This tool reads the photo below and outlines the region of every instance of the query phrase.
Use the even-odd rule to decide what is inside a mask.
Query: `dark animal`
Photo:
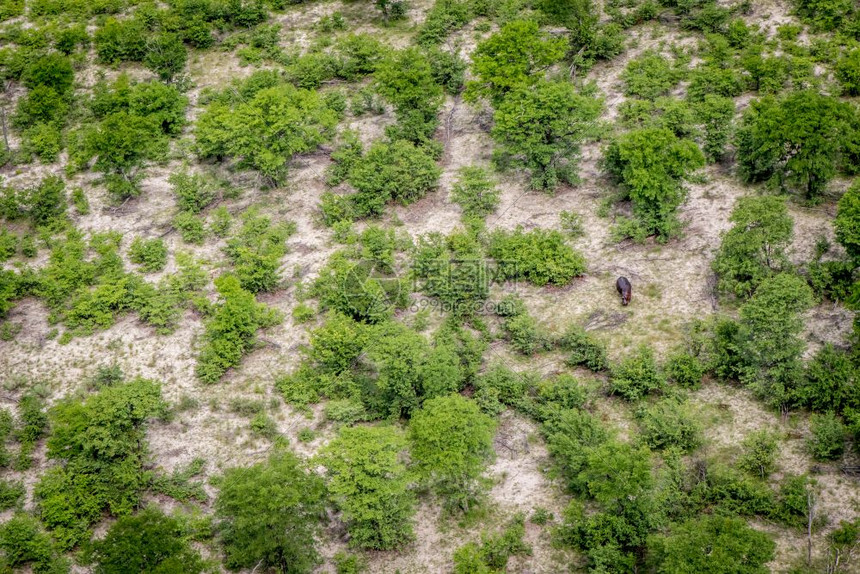
[[[621,296],[621,302],[623,306],[627,306],[632,298],[632,286],[630,282],[627,278],[623,277],[619,277],[616,282],[616,288]]]

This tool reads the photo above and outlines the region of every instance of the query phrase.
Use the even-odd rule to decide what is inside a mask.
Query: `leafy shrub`
[[[412,270],[417,280],[417,285],[423,292],[440,300],[445,310],[450,310],[455,316],[468,317],[480,310],[489,293],[490,279],[482,247],[473,234],[455,232],[446,238],[435,232],[419,238],[413,254]]]
[[[60,130],[53,124],[39,123],[23,132],[24,146],[27,152],[31,152],[37,156],[45,163],[52,163],[56,161],[63,147],[62,134]]]
[[[787,474],[781,481],[775,503],[770,510],[771,517],[784,524],[799,529],[806,529],[809,523],[809,516],[813,509],[809,507],[814,503],[816,497],[819,493],[819,487],[815,480],[806,475],[795,475]]]
[[[791,401],[791,389],[795,387],[803,375],[800,358],[806,343],[798,337],[804,325],[799,315],[813,305],[812,291],[803,280],[793,275],[782,273],[762,282],[751,299],[741,309],[741,318],[746,340],[742,349],[749,368],[741,376],[741,381],[748,385],[759,398],[766,400],[774,407],[785,408]]]
[[[114,64],[124,61],[140,61],[146,56],[146,48],[145,31],[143,26],[137,19],[120,20],[110,17],[104,23],[94,34],[94,41],[97,55],[102,62],[108,64]]]
[[[204,470],[205,460],[201,458],[195,458],[188,464],[175,468],[171,474],[167,475],[163,474],[153,477],[151,488],[153,492],[163,494],[181,502],[196,500],[202,502],[208,502],[208,497],[200,481],[192,482],[192,478],[199,477]],[[197,409],[199,406],[192,397],[184,395],[180,404],[175,407],[177,411]]]
[[[860,409],[860,394],[858,394],[858,385],[857,370],[850,357],[847,353],[837,350],[830,344],[825,344],[806,365],[806,374],[794,392],[798,403],[817,412],[831,411],[841,413],[847,409]]]
[[[733,514],[745,516],[767,515],[773,510],[775,503],[773,493],[767,485],[760,481],[738,473],[726,467],[704,463],[697,468],[698,475],[690,493],[690,499],[694,508],[701,510],[709,508],[718,508],[725,514]]]
[[[718,287],[721,291],[733,293],[739,297],[749,296],[763,280],[788,266],[785,250],[792,238],[794,222],[787,210],[785,199],[766,195],[765,197],[747,197],[739,199],[729,219],[734,225],[723,237],[719,250],[712,266],[719,277]]]
[[[744,438],[742,444],[743,452],[737,462],[738,468],[763,479],[767,478],[774,471],[778,445],[776,437],[770,432],[766,430],[752,432]]]
[[[587,139],[596,136],[595,122],[601,112],[602,104],[599,100],[578,93],[570,82],[548,82],[544,81],[520,90],[513,91],[499,104],[494,115],[494,123],[491,134],[499,147],[494,151],[494,158],[497,164],[503,167],[510,165],[523,166],[531,171],[531,188],[554,190],[560,181],[572,184],[578,182],[578,160],[581,144]]]
[[[713,162],[719,162],[725,153],[726,147],[731,138],[732,132],[732,123],[735,111],[734,101],[728,98],[712,94],[707,94],[697,108],[698,115],[704,126],[704,137],[703,150],[707,158]]]
[[[823,461],[836,459],[840,458],[844,450],[844,443],[846,430],[840,419],[832,412],[821,414],[812,414],[810,418],[810,429],[811,435],[807,440],[808,448],[815,459]]]
[[[293,222],[283,222],[273,226],[269,218],[250,210],[243,215],[243,225],[234,237],[228,240],[225,251],[234,264],[236,276],[240,279],[241,287],[255,293],[274,289],[279,283],[278,269],[281,258],[287,253],[286,240],[297,230]]]
[[[10,569],[18,569],[28,564],[35,574],[55,574],[69,571],[69,564],[60,555],[51,538],[42,528],[37,519],[27,514],[18,513],[0,526],[0,549],[4,566]]]
[[[191,174],[186,169],[170,175],[168,180],[176,197],[179,210],[196,214],[201,212],[215,200],[219,192],[215,184],[204,175],[195,173]]]
[[[43,86],[51,89],[59,95],[66,94],[72,87],[74,79],[74,72],[70,60],[61,54],[49,53],[30,62],[22,74],[22,81],[27,88],[32,89],[38,86]]]
[[[828,183],[836,174],[843,154],[854,131],[849,122],[854,113],[844,102],[807,90],[792,93],[780,99],[766,98],[753,102],[744,114],[742,124],[737,133],[737,143],[740,172],[745,179],[752,182],[768,181],[781,189],[800,188],[808,200],[816,200],[824,191]]]
[[[503,326],[507,337],[512,347],[519,352],[526,355],[530,355],[540,350],[548,350],[550,346],[548,338],[541,332],[536,321],[529,313],[521,299],[513,295],[508,297],[499,306],[499,314],[504,317]]]
[[[856,262],[860,261],[860,183],[855,183],[841,197],[838,204],[837,215],[834,222],[837,240],[845,249],[850,257]]]
[[[484,168],[468,166],[460,169],[458,181],[453,185],[451,192],[452,201],[460,205],[465,217],[476,217],[483,218],[495,211],[499,202],[499,193],[495,186],[495,183]]]
[[[675,234],[679,226],[675,212],[683,201],[685,194],[681,183],[695,170],[704,165],[704,156],[693,142],[679,139],[671,132],[665,129],[645,129],[630,131],[611,143],[604,153],[604,167],[619,183],[625,194],[633,203],[633,210],[640,224],[651,234],[656,234],[658,239],[665,240]]]
[[[480,496],[478,480],[485,464],[492,455],[492,441],[496,423],[480,411],[475,403],[459,395],[454,394],[446,397],[438,397],[425,402],[423,408],[415,412],[409,426],[410,451],[420,476],[442,498],[447,506],[468,512]]]
[[[605,346],[582,328],[572,324],[558,341],[558,345],[561,349],[570,353],[566,361],[569,366],[584,366],[589,369],[596,372],[604,370],[608,367],[608,363]]]
[[[20,482],[12,482],[4,479],[0,481],[0,508],[4,511],[14,508],[20,507],[26,492],[24,485]]]
[[[129,259],[134,263],[140,265],[142,271],[147,272],[156,272],[162,270],[166,264],[167,260],[167,248],[163,241],[159,238],[146,240],[140,237],[138,237],[133,240],[129,249]]]
[[[498,263],[501,276],[506,279],[523,278],[536,285],[566,285],[575,277],[585,273],[585,261],[582,255],[566,244],[562,234],[554,230],[548,231],[537,229],[526,232],[519,226],[514,232],[498,231],[491,235],[489,253]]]
[[[326,468],[330,479],[329,490],[341,512],[349,530],[351,544],[363,548],[382,550],[395,548],[407,542],[413,537],[411,517],[414,512],[414,497],[409,488],[410,479],[400,453],[406,448],[406,441],[394,427],[342,427],[336,438],[323,449],[320,459]]]
[[[629,62],[621,75],[625,85],[625,95],[632,96],[653,100],[660,96],[665,95],[678,83],[682,76],[681,70],[677,69],[669,59],[657,52],[647,52],[641,56]]]
[[[397,201],[404,205],[414,202],[436,187],[441,171],[436,165],[432,157],[424,150],[405,140],[397,140],[390,144],[379,141],[374,143],[365,155],[349,170],[348,181],[358,191],[351,198],[358,216],[378,216],[382,214],[385,204],[391,201]]]
[[[611,367],[610,388],[610,393],[619,395],[628,400],[637,400],[643,396],[662,389],[665,384],[665,377],[657,368],[652,349],[646,346],[641,346],[635,353],[617,364]]]
[[[705,369],[698,357],[684,351],[680,351],[671,355],[664,366],[664,370],[668,381],[685,388],[698,388],[705,373]]]
[[[367,566],[367,562],[361,555],[355,554],[347,554],[346,552],[340,551],[334,555],[333,559],[335,566],[335,570],[336,574],[360,574],[366,571]]]
[[[47,443],[49,458],[64,461],[42,475],[35,491],[42,521],[53,531],[54,537],[63,548],[69,548],[86,538],[88,526],[100,519],[105,511],[117,516],[128,514],[139,505],[141,492],[149,480],[143,469],[147,454],[145,434],[147,420],[166,412],[159,385],[151,381],[137,379],[126,383],[105,387],[85,400],[68,399],[53,408],[50,415],[53,432]]]
[[[299,89],[287,84],[283,84],[258,90],[249,100],[231,105],[216,101],[209,105],[198,119],[195,131],[198,153],[203,157],[223,158],[230,155],[240,158],[240,165],[253,168],[275,183],[283,182],[287,171],[287,166],[293,155],[311,151],[329,139],[338,120],[338,114],[329,108],[321,96],[315,92]]]
[[[701,422],[695,419],[689,407],[672,399],[667,399],[642,409],[636,414],[640,424],[642,439],[650,448],[660,450],[671,448],[676,448],[683,452],[689,452],[698,448],[703,443],[703,434]]]
[[[543,71],[564,57],[567,47],[566,39],[540,31],[538,24],[530,20],[515,20],[504,25],[499,31],[480,43],[472,54],[472,69],[476,79],[467,83],[465,95],[466,99],[472,101],[484,98],[490,99],[494,106],[498,106],[508,93],[519,88],[528,87],[540,81]]]
[[[221,300],[216,306],[213,315],[206,323],[205,341],[198,357],[196,375],[205,383],[216,383],[228,369],[239,364],[243,355],[250,351],[255,343],[255,334],[258,329],[273,325],[282,320],[277,312],[263,304],[257,303],[252,293],[243,289],[237,277],[232,275],[223,275],[214,281]]]
[[[426,55],[416,48],[408,48],[392,54],[380,62],[374,75],[379,93],[394,106],[399,123],[387,132],[392,139],[404,139],[416,144],[426,143],[432,136],[438,124],[437,114],[443,100],[443,91],[441,86],[436,83],[431,65]]]
[[[204,570],[204,563],[198,552],[192,548],[182,524],[176,519],[166,515],[156,507],[151,506],[142,510],[135,515],[122,517],[112,525],[103,539],[93,542],[89,550],[90,556],[96,563],[98,572],[106,574],[117,574],[130,571],[173,572],[183,571],[192,574],[198,574]]]
[[[294,572],[310,572],[319,560],[315,545],[315,536],[318,532],[321,518],[324,514],[323,502],[325,489],[322,481],[315,473],[307,471],[295,456],[288,452],[273,454],[267,461],[250,466],[230,469],[224,473],[219,494],[215,504],[216,516],[220,519],[219,530],[228,569],[253,568],[258,564],[267,570],[279,568],[286,563]],[[270,526],[274,524],[278,525],[274,532]]]
[[[525,534],[524,517],[519,513],[510,522],[501,533],[493,535],[483,534],[480,546],[473,542],[467,544],[457,549],[454,554],[454,574],[479,574],[505,571],[510,557],[517,555],[531,555],[532,551],[531,547],[522,540]]]
[[[331,257],[329,262],[320,272],[312,287],[311,293],[319,299],[321,310],[335,310],[358,321],[370,323],[379,323],[388,318],[394,308],[403,307],[406,301],[407,289],[400,279],[386,275],[371,261],[351,259],[346,252],[337,252]]]
[[[187,211],[182,211],[173,217],[172,224],[185,242],[195,244],[203,244],[206,234],[203,220],[199,216]]]
[[[770,535],[750,527],[741,519],[716,515],[696,518],[671,528],[668,534],[655,537],[649,540],[649,550],[660,570],[668,572],[686,572],[701,571],[725,572],[729,571],[741,574],[760,574],[766,571],[765,564],[772,560],[775,554],[776,544]],[[709,550],[703,552],[703,547]]]
[[[860,49],[855,48],[843,56],[836,64],[836,74],[840,81],[844,91],[847,95],[852,96],[860,95]]]
[[[552,454],[554,462],[558,466],[570,489],[579,493],[585,492],[586,486],[580,477],[587,464],[588,454],[610,438],[610,434],[599,420],[584,410],[574,409],[560,410],[556,415],[545,421],[542,429],[546,438],[548,450]]]
[[[798,15],[805,21],[811,23],[817,30],[833,30],[839,28],[840,24],[852,13],[853,3],[849,0],[795,0],[794,4]]]
[[[162,81],[169,82],[184,69],[187,58],[187,51],[180,37],[171,33],[160,33],[147,40],[146,47],[146,54],[143,59],[146,66],[157,74]]]
[[[25,470],[31,467],[31,454],[35,447],[38,440],[43,437],[47,430],[48,424],[48,417],[44,410],[45,406],[44,400],[34,393],[30,392],[21,397],[18,404],[19,418],[19,427],[15,433],[20,443],[20,449],[15,466],[17,470]]]

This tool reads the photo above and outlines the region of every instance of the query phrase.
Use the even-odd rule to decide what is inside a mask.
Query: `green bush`
[[[502,532],[492,535],[483,534],[480,547],[475,543],[468,543],[454,552],[454,574],[471,574],[499,572],[505,571],[510,557],[517,555],[531,555],[532,551],[531,547],[522,540],[525,534],[524,516],[517,514],[509,523]]]
[[[480,411],[475,403],[459,395],[453,395],[431,399],[425,402],[423,408],[415,412],[409,426],[410,451],[420,477],[441,497],[447,506],[468,512],[480,498],[481,491],[478,480],[486,463],[492,456],[492,443],[496,422]]]
[[[348,181],[357,191],[351,198],[358,216],[381,216],[386,202],[395,201],[407,205],[421,198],[436,187],[441,171],[436,165],[432,157],[424,150],[405,140],[397,140],[390,144],[379,141],[375,142],[364,156],[349,170]]]
[[[282,183],[286,176],[288,163],[295,154],[312,151],[331,137],[333,128],[338,122],[338,114],[327,106],[322,97],[315,92],[296,88],[288,83],[262,89],[253,94],[248,100],[232,105],[216,101],[210,104],[197,120],[195,132],[198,152],[202,157],[213,157],[219,159],[228,156],[240,157],[240,165],[255,169],[274,183]]]
[[[650,448],[660,450],[675,448],[683,452],[690,452],[697,449],[703,443],[703,431],[701,423],[695,418],[689,406],[672,399],[666,399],[648,407],[642,408],[637,414],[641,430],[642,439]]]
[[[680,80],[683,76],[683,71],[678,69],[670,59],[656,52],[647,52],[639,57],[629,62],[622,73],[622,79],[625,85],[625,95],[638,97],[649,100],[653,100],[660,96],[666,95]]]
[[[27,514],[19,513],[0,525],[0,549],[3,566],[11,571],[26,566],[30,566],[35,574],[58,574],[69,572],[69,565],[65,559],[60,556],[50,536],[45,532],[37,519]]]
[[[399,278],[382,273],[373,261],[353,260],[347,252],[335,252],[312,285],[311,294],[318,298],[321,310],[335,310],[356,320],[369,323],[380,323],[389,317],[394,308],[401,308],[406,304],[407,286]]]
[[[810,515],[815,510],[810,506],[815,503],[816,498],[820,493],[820,488],[815,480],[806,475],[795,475],[787,474],[781,481],[775,503],[769,511],[770,517],[788,526],[804,530],[808,527]],[[819,524],[813,523],[813,528]]]
[[[207,320],[203,346],[198,357],[196,371],[198,378],[205,383],[216,383],[229,368],[237,366],[241,361],[242,357],[252,349],[255,343],[255,334],[258,329],[277,324],[281,319],[280,315],[274,310],[263,304],[257,303],[252,293],[243,289],[238,278],[232,275],[223,275],[214,281],[221,300],[216,306],[211,318]]]
[[[739,574],[763,574],[768,571],[765,565],[775,557],[776,544],[770,535],[750,527],[742,519],[715,515],[696,518],[672,527],[668,534],[657,536],[649,540],[648,548],[659,571],[664,572],[731,572]]]
[[[205,209],[218,197],[219,191],[214,183],[204,175],[195,173],[189,173],[186,169],[169,175],[168,181],[176,198],[179,210],[196,214],[201,212]]]
[[[521,166],[531,171],[531,188],[554,190],[560,181],[572,184],[578,182],[578,162],[581,145],[584,141],[597,135],[596,121],[602,109],[602,103],[597,99],[580,94],[570,82],[542,82],[511,92],[496,108],[491,134],[498,146],[494,151],[494,160],[500,167]]]
[[[843,453],[846,430],[840,419],[832,412],[821,414],[812,414],[810,418],[810,430],[811,434],[807,441],[808,448],[813,457],[817,460],[823,461],[839,459]]]
[[[765,480],[774,470],[778,448],[777,436],[766,430],[752,432],[745,437],[742,442],[743,451],[737,462],[738,468]]]
[[[610,393],[619,395],[623,398],[629,400],[637,400],[646,395],[662,390],[665,385],[665,378],[658,368],[651,348],[647,346],[641,346],[635,353],[611,367],[610,386]]]
[[[849,17],[854,9],[853,3],[849,0],[795,0],[793,3],[799,16],[805,21],[811,23],[815,29],[827,31],[839,28],[843,21]]]
[[[824,96],[810,90],[791,93],[777,100],[770,97],[754,101],[744,114],[742,124],[737,133],[736,141],[741,175],[749,182],[769,182],[783,190],[795,188],[803,191],[807,200],[817,200],[826,189],[828,183],[838,172],[842,156],[847,150],[856,130],[851,123],[856,112],[847,104],[829,96]]]
[[[291,452],[273,454],[267,461],[247,467],[231,468],[224,473],[215,507],[221,543],[226,557],[225,564],[230,569],[253,568],[259,566],[267,570],[280,570],[285,572],[310,573],[319,561],[315,540],[323,516],[325,487],[321,479],[313,472],[308,471]]]
[[[171,81],[175,76],[183,71],[187,58],[187,51],[180,37],[170,33],[161,33],[147,39],[146,46],[146,53],[143,59],[146,66],[158,75],[161,80],[167,82]]]
[[[143,468],[147,461],[146,424],[148,419],[165,414],[167,406],[162,400],[160,386],[152,381],[137,379],[132,381],[103,388],[86,399],[67,399],[53,408],[50,414],[52,433],[47,443],[48,458],[63,461],[42,475],[34,490],[41,519],[52,531],[54,537],[63,548],[71,548],[88,537],[88,527],[100,519],[105,512],[118,516],[127,514],[140,504],[140,497],[149,480]]]
[[[698,388],[705,373],[705,369],[698,357],[684,351],[679,351],[670,355],[664,367],[665,374],[669,382],[685,388],[689,388],[693,389]]]
[[[695,509],[701,512],[707,509],[719,508],[723,514],[744,516],[767,515],[773,511],[775,504],[773,492],[767,485],[759,480],[740,474],[724,466],[704,463],[699,465],[697,477],[690,491],[690,501]]]
[[[203,244],[206,235],[203,218],[188,211],[181,211],[173,217],[172,224],[185,242],[195,244]]]
[[[326,446],[320,454],[322,464],[326,467],[329,478],[328,490],[343,515],[350,537],[350,544],[361,548],[383,550],[396,548],[411,540],[413,536],[411,518],[414,513],[414,496],[409,489],[410,479],[401,456],[406,447],[406,440],[394,427],[342,427],[336,438]]]
[[[560,410],[557,414],[544,422],[542,430],[546,438],[548,449],[566,482],[568,488],[577,493],[585,493],[586,487],[580,475],[587,465],[587,455],[610,438],[610,433],[598,419],[584,410],[574,409]]]
[[[735,110],[735,105],[732,99],[712,94],[707,94],[697,108],[697,113],[704,127],[704,135],[703,150],[709,161],[719,162],[724,155],[732,134],[732,126]]]
[[[102,574],[118,574],[131,571],[146,572],[198,574],[204,570],[204,563],[198,552],[191,547],[188,536],[181,522],[174,518],[166,515],[154,505],[142,510],[135,515],[122,517],[112,525],[103,539],[93,542],[88,550],[89,556],[96,564],[96,571]]]
[[[558,345],[561,349],[570,353],[566,361],[569,366],[583,366],[593,371],[598,372],[604,370],[608,367],[608,361],[605,346],[588,333],[581,327],[577,325],[572,325],[565,332],[559,340]]]
[[[24,69],[21,79],[25,86],[31,90],[38,86],[42,86],[50,88],[60,95],[66,94],[72,87],[74,79],[74,73],[71,62],[67,57],[56,53],[50,53],[34,60]]]
[[[443,89],[436,82],[430,62],[425,54],[417,48],[407,48],[394,53],[381,60],[374,75],[378,92],[393,105],[397,116],[398,124],[387,131],[391,139],[404,139],[416,144],[423,144],[430,140],[438,124],[437,115],[443,100]]]
[[[528,87],[540,81],[543,71],[563,58],[567,49],[567,40],[541,31],[537,23],[531,20],[516,20],[507,23],[497,32],[479,44],[472,54],[472,70],[476,79],[467,83],[465,97],[469,101],[487,98],[496,106],[502,102],[508,93],[519,88]]]
[[[242,226],[233,238],[227,241],[225,252],[234,264],[235,272],[243,288],[255,293],[273,290],[280,282],[278,271],[281,259],[287,252],[286,240],[296,232],[296,225],[291,222],[283,222],[273,225],[268,217],[262,216],[253,210],[248,210],[242,217]]]
[[[837,215],[834,222],[837,240],[845,249],[850,257],[856,262],[860,262],[860,183],[855,183],[841,197],[838,204]]]
[[[560,232],[554,230],[548,231],[537,229],[526,232],[519,226],[513,233],[500,230],[493,233],[490,239],[489,255],[495,259],[498,265],[501,278],[506,279],[522,278],[538,286],[551,285],[566,285],[575,277],[585,273],[585,261],[582,255],[566,244],[564,237]]]
[[[22,482],[13,482],[3,479],[0,482],[0,510],[5,511],[14,508],[20,508],[26,493],[27,492]]]
[[[769,196],[761,197],[745,197],[738,200],[729,219],[733,223],[733,227],[723,235],[721,244],[713,263],[713,268],[719,278],[718,289],[724,292],[732,293],[738,297],[748,297],[763,280],[788,267],[788,262],[785,251],[793,235],[794,222],[788,212],[784,198]]]
[[[94,41],[97,55],[102,62],[108,64],[116,64],[122,61],[142,61],[146,54],[146,32],[143,25],[137,19],[118,20],[110,16],[96,31],[94,35]]]
[[[685,198],[682,182],[694,171],[704,165],[704,155],[692,141],[679,139],[670,130],[645,128],[626,133],[612,142],[605,151],[603,161],[604,169],[614,177],[632,203],[635,216],[648,233],[657,235],[658,239],[665,240],[676,234],[680,225],[675,212]]]
[[[56,161],[63,147],[62,133],[55,125],[46,123],[39,123],[23,132],[22,135],[25,150],[38,156],[43,163],[52,163]]]
[[[841,84],[845,93],[850,96],[855,96],[860,95],[860,49],[856,48],[846,54],[837,62],[835,70]]]
[[[150,273],[160,271],[166,266],[168,252],[163,240],[157,238],[147,240],[137,236],[132,242],[129,249],[129,258],[131,262],[139,265],[142,271]]]
[[[529,313],[521,299],[512,294],[500,303],[498,313],[504,317],[503,326],[506,336],[512,347],[519,352],[526,355],[531,355],[540,350],[549,350],[550,342],[548,338],[540,329],[536,321]]]
[[[449,310],[457,317],[469,317],[480,311],[489,293],[489,286],[491,279],[485,260],[483,248],[475,236],[467,232],[455,232],[446,238],[436,232],[420,237],[413,252],[412,271],[416,280],[416,287],[428,295],[438,298],[442,302],[444,310]]]
[[[856,367],[848,353],[837,350],[830,344],[825,344],[806,365],[805,375],[794,392],[798,404],[817,412],[832,411],[840,414],[847,409],[860,409],[860,381]]]
[[[499,193],[495,186],[495,183],[484,168],[468,166],[460,169],[457,182],[452,186],[451,195],[452,201],[461,206],[464,217],[476,217],[483,218],[495,211],[499,203]]]

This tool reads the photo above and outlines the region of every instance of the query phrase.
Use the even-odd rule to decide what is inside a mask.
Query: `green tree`
[[[50,536],[45,532],[37,519],[27,514],[19,513],[11,517],[0,526],[0,567],[10,572],[19,570],[25,566],[30,566],[35,574],[63,574],[69,572],[69,565],[66,560],[60,557],[58,551]]]
[[[853,184],[842,196],[838,202],[837,215],[834,223],[836,234],[836,238],[855,262],[860,262],[860,181]]]
[[[338,120],[338,114],[327,106],[324,99],[316,92],[296,88],[288,83],[258,90],[250,100],[232,105],[217,101],[211,104],[198,118],[195,130],[198,153],[203,157],[217,157],[233,156],[240,159],[240,164],[257,170],[274,183],[282,183],[286,175],[288,163],[295,154],[312,151],[329,139]]]
[[[498,105],[491,134],[499,146],[495,151],[496,162],[501,165],[520,165],[532,171],[531,186],[536,189],[554,189],[560,181],[574,183],[578,181],[578,161],[581,145],[587,138],[597,135],[595,124],[603,106],[599,100],[579,94],[570,82],[554,82],[540,81],[531,86],[513,91]]]
[[[726,147],[731,138],[732,130],[732,123],[735,111],[735,104],[732,99],[714,94],[707,94],[697,107],[697,112],[700,120],[704,125],[704,135],[703,150],[709,161],[716,162],[720,161],[725,153]]]
[[[860,95],[860,48],[855,48],[839,58],[835,68],[836,74],[843,87],[844,92],[850,96],[856,96]]]
[[[330,480],[329,490],[342,514],[350,534],[350,543],[362,548],[385,550],[394,549],[409,541],[413,536],[411,518],[414,513],[414,495],[409,491],[410,481],[402,456],[406,446],[406,439],[393,427],[342,427],[336,438],[324,448],[321,454],[321,462],[327,469]]]
[[[114,515],[129,514],[140,502],[140,496],[149,479],[142,469],[147,459],[146,424],[149,419],[165,414],[167,406],[161,396],[160,384],[143,379],[106,387],[85,399],[68,399],[55,406],[50,412],[52,433],[47,442],[47,457],[63,462],[44,473],[36,486],[35,493],[42,521],[51,529],[56,540],[66,549],[86,538],[88,527],[107,511]]]
[[[768,430],[753,431],[745,437],[742,442],[743,452],[736,464],[740,469],[765,479],[774,471],[778,448],[777,437]]]
[[[415,412],[409,425],[410,452],[421,476],[445,501],[447,505],[467,511],[479,498],[478,480],[486,463],[493,454],[492,442],[496,423],[488,416],[482,413],[475,403],[459,395],[451,395],[427,400],[421,409]]]
[[[843,454],[846,434],[846,429],[841,420],[832,412],[821,414],[813,413],[810,418],[810,435],[806,441],[810,452],[816,460],[822,461],[835,460],[839,459]]]
[[[314,543],[324,514],[324,484],[316,474],[306,469],[292,453],[282,452],[271,456],[268,461],[248,467],[239,467],[227,470],[221,481],[221,489],[215,503],[215,509],[221,541],[226,557],[226,565],[232,569],[261,567],[262,571],[277,572],[281,574],[310,574],[319,559]]]
[[[806,365],[805,375],[794,392],[796,403],[818,412],[832,411],[840,414],[847,409],[860,409],[860,375],[849,353],[838,350],[830,343],[824,345]]]
[[[216,383],[228,369],[239,364],[243,356],[253,348],[257,330],[278,323],[281,319],[280,315],[274,310],[256,301],[254,294],[242,288],[239,279],[234,275],[222,275],[215,280],[215,286],[221,301],[216,307],[212,316],[206,323],[205,341],[197,360],[196,374],[204,383]]]
[[[769,571],[765,564],[774,558],[776,545],[769,535],[749,527],[742,519],[717,515],[696,518],[672,527],[668,534],[652,537],[648,545],[657,572],[663,574],[683,574],[694,572],[705,574],[765,574]]]
[[[58,53],[49,53],[30,62],[22,73],[22,81],[27,88],[32,89],[41,86],[53,89],[56,94],[65,95],[72,87],[74,79],[74,73],[70,59]]]
[[[763,280],[749,301],[740,308],[741,324],[746,334],[744,353],[748,367],[741,377],[744,382],[749,385],[757,395],[775,407],[786,408],[794,388],[800,381],[803,374],[800,357],[806,343],[799,337],[803,324],[800,314],[812,306],[814,300],[812,291],[802,278],[786,273]]]
[[[407,48],[391,55],[380,62],[374,75],[378,92],[394,106],[398,121],[398,126],[392,135],[393,139],[401,138],[416,143],[425,143],[431,138],[438,124],[437,115],[443,100],[443,89],[435,80],[431,64],[423,52],[416,48]]]
[[[854,113],[850,106],[830,96],[824,96],[810,90],[791,93],[778,100],[770,97],[754,101],[745,113],[736,138],[741,175],[749,182],[769,181],[781,189],[800,188],[809,201],[820,197],[829,182],[836,174],[841,157],[854,130],[849,121]]]
[[[648,234],[656,234],[659,239],[667,239],[676,233],[680,224],[677,220],[676,211],[686,196],[681,182],[693,172],[704,165],[704,155],[692,141],[679,139],[669,130],[657,128],[645,128],[626,133],[611,143],[604,154],[604,167],[614,177],[633,204],[633,210],[640,224]]]
[[[467,83],[466,87],[465,98],[472,102],[486,97],[497,107],[507,94],[514,90],[532,85],[540,81],[543,72],[563,58],[567,49],[567,40],[562,37],[555,37],[540,30],[536,22],[529,20],[516,20],[506,24],[497,32],[479,44],[472,55],[472,69],[476,79]]]
[[[348,181],[358,192],[351,198],[359,216],[378,216],[382,214],[386,203],[390,201],[397,201],[404,205],[414,202],[436,187],[441,171],[431,156],[423,149],[405,140],[397,140],[391,143],[376,141],[370,148],[365,156],[355,164],[349,172]]]
[[[739,199],[729,219],[734,225],[723,237],[719,250],[713,262],[713,268],[719,277],[718,287],[721,291],[732,293],[739,297],[748,297],[763,280],[788,267],[789,263],[784,251],[792,240],[794,221],[788,213],[785,199],[780,197],[764,196],[760,197],[744,197]]]
[[[104,538],[93,542],[88,551],[89,557],[96,563],[95,572],[99,574],[123,574],[127,572],[150,572],[154,574],[198,574],[204,570],[204,564],[198,552],[191,547],[181,523],[176,519],[166,515],[155,506],[150,506],[133,515],[122,517],[111,526]]]
[[[451,187],[451,200],[460,205],[464,216],[469,218],[474,217],[483,218],[495,211],[499,201],[499,193],[495,186],[495,183],[484,168],[471,166],[460,168],[457,182]]]
[[[662,390],[665,385],[665,377],[658,368],[654,356],[653,351],[650,347],[643,345],[633,354],[611,367],[610,390],[611,394],[617,394],[628,400],[637,400],[645,395]]]
[[[156,35],[147,41],[144,62],[148,68],[158,74],[159,78],[163,81],[169,82],[178,74],[184,70],[187,58],[187,51],[182,41],[176,34],[162,33]]]
[[[489,255],[497,261],[501,276],[505,279],[523,278],[537,286],[552,285],[567,285],[572,279],[585,273],[586,263],[583,255],[568,245],[563,235],[559,231],[537,229],[527,232],[520,227],[510,233],[500,229],[490,236]]]
[[[675,67],[669,59],[662,55],[652,51],[630,61],[622,73],[622,79],[625,84],[625,95],[638,97],[649,100],[654,100],[661,96],[667,95],[670,90],[679,82],[682,76],[682,71]]]
[[[166,150],[166,140],[162,135],[158,125],[149,119],[122,111],[111,115],[104,119],[98,127],[88,134],[85,143],[85,154],[88,159],[95,157],[94,168],[104,174],[110,192],[118,199],[136,196],[140,193],[138,186],[139,177],[138,172],[145,162],[161,156]]]

